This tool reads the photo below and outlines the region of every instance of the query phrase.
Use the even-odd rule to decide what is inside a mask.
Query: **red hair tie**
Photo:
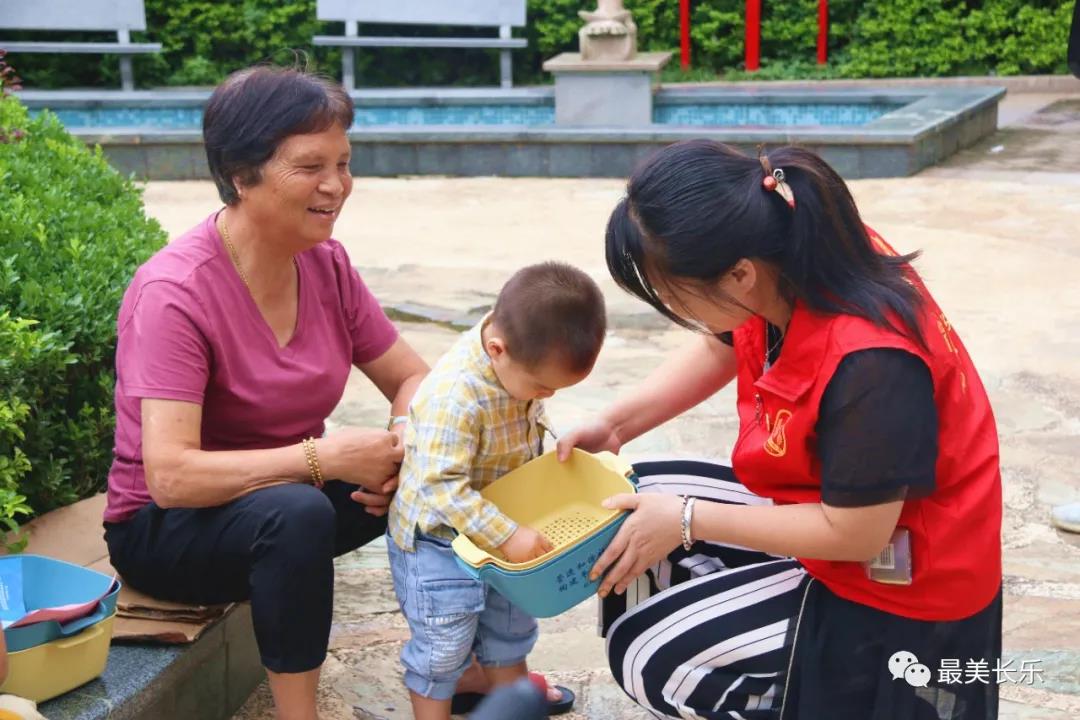
[[[766,155],[760,155],[759,160],[766,174],[762,181],[763,188],[769,192],[777,192],[786,202],[790,208],[795,209],[795,201],[793,193],[790,187],[785,181],[785,175],[783,170],[779,168],[773,170]]]

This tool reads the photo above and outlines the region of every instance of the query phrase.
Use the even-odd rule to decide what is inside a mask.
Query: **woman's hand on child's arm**
[[[385,481],[377,493],[363,487],[351,493],[350,497],[353,501],[365,506],[365,512],[377,517],[385,516],[388,512],[390,504],[399,485],[399,474]],[[398,446],[404,448],[404,437],[405,423],[392,425],[390,432],[398,437]]]
[[[360,486],[372,493],[386,493],[386,483],[397,475],[404,453],[403,445],[397,433],[381,429],[347,427],[315,440],[317,455],[325,479],[336,479]]]
[[[519,526],[509,539],[498,548],[509,562],[516,563],[526,562],[539,557],[553,550],[553,546],[547,538],[533,529],[523,526]]]

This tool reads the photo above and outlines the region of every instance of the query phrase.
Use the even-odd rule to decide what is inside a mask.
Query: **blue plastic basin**
[[[21,563],[23,578],[23,599],[27,612],[38,609],[88,602],[108,591],[113,578],[99,572],[48,557],[33,555],[9,555],[0,557],[0,563]],[[57,639],[74,635],[115,613],[120,586],[119,581],[99,603],[94,612],[87,616],[62,624],[55,621],[49,621],[3,630],[9,653],[26,650]]]

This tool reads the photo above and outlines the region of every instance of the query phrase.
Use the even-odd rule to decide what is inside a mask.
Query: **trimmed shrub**
[[[69,135],[51,113],[32,119],[15,97],[0,97],[0,240],[0,521],[10,525],[18,515],[46,511],[102,490],[111,458],[114,421],[113,395],[117,312],[124,291],[136,268],[167,241],[163,229],[143,212],[140,189],[109,166],[98,149],[91,150]]]

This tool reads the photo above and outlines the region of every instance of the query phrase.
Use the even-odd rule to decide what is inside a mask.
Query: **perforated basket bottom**
[[[610,511],[583,503],[574,503],[557,509],[558,511],[538,518],[533,527],[546,537],[558,552],[571,546],[601,527],[610,516]]]

